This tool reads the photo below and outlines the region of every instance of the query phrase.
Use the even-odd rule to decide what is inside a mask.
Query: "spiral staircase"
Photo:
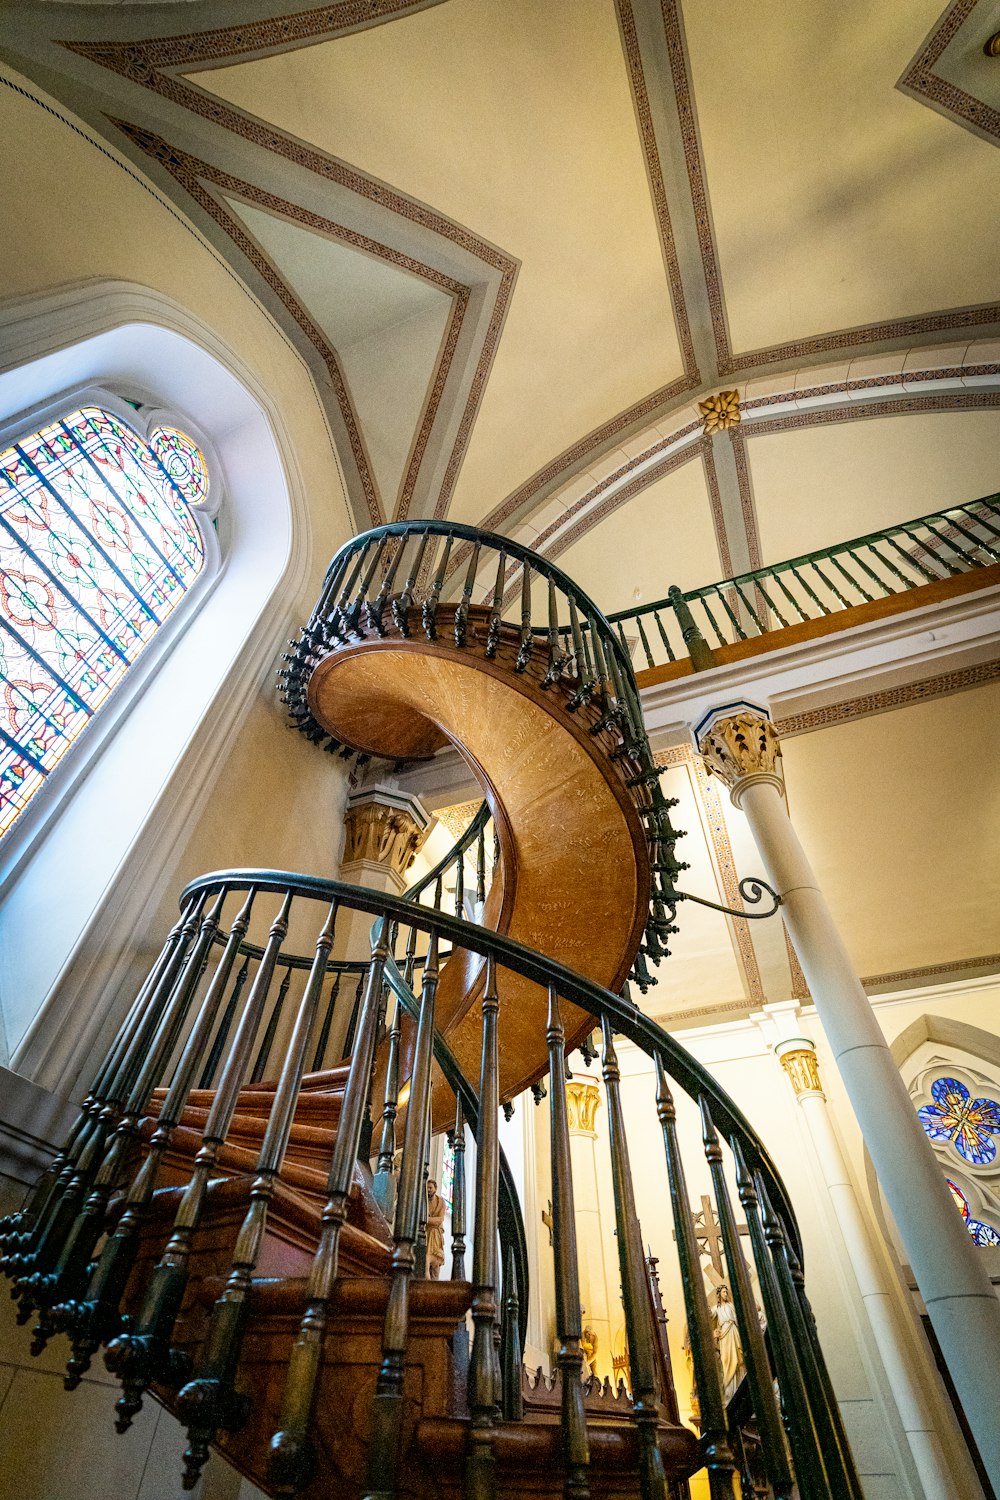
[[[180,918],[141,987],[62,1151],[3,1230],[2,1262],[35,1348],[68,1337],[67,1389],[73,1390],[99,1352],[121,1384],[115,1419],[124,1432],[149,1392],[186,1426],[185,1485],[193,1489],[212,1448],[272,1496],[396,1496],[684,1496],[699,1470],[717,1497],[861,1497],[805,1293],[798,1228],[779,1177],[751,1126],[697,1062],[633,1003],[667,955],[679,907],[677,837],[649,748],[628,652],[595,605],[558,569],[509,540],[450,523],[394,523],[354,539],[333,560],[314,614],[286,655],[281,685],[293,722],[319,749],[410,762],[454,744],[481,784],[485,807],[445,860],[404,899],[285,871],[222,871],[195,880],[180,896]],[[600,1031],[629,1377],[617,1391],[585,1378],[566,1088],[567,1054],[578,1048],[592,1062]],[[663,1145],[662,1180],[670,1198],[700,1417],[698,1432],[680,1423],[659,1296],[644,1255],[614,1046],[623,1036],[653,1060]],[[498,1141],[498,1111],[530,1086],[550,1111],[557,1380],[532,1386],[522,1373],[523,1318],[533,1292],[517,1193]],[[697,1103],[747,1373],[727,1408],[677,1132],[675,1093]],[[448,1128],[457,1146],[450,1280],[426,1278],[425,1172],[432,1135]],[[355,963],[332,957],[340,913],[371,915],[371,959]],[[474,1183],[465,1184],[462,1147],[467,1126],[477,1145]],[[481,922],[467,921],[462,891],[472,878]],[[748,1230],[749,1259],[737,1229],[732,1180]],[[752,1262],[766,1321],[757,1315]]]

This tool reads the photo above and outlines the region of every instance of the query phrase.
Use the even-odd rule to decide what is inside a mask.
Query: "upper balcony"
[[[1000,494],[995,494],[686,592],[673,586],[661,600],[608,616],[632,655],[648,728],[666,730],[693,721],[709,704],[735,692],[766,699],[786,714],[803,712],[849,693],[851,697],[982,664],[995,655],[1000,635]]]

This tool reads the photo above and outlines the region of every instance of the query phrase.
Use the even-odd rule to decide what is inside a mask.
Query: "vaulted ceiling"
[[[67,105],[159,184],[294,338],[312,372],[337,443],[358,527],[405,515],[445,515],[515,534],[575,571],[607,610],[702,582],[996,489],[994,466],[1000,427],[1000,265],[996,252],[996,207],[1000,194],[1000,61],[982,50],[1000,23],[998,0],[922,0],[874,8],[857,0],[785,8],[747,0],[736,26],[714,6],[658,0],[342,0],[293,13],[273,0],[199,0],[151,5],[20,0],[0,6],[1,55]],[[712,430],[700,403],[734,390],[742,422]]]

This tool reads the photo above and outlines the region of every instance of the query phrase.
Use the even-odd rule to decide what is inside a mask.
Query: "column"
[[[406,875],[428,833],[431,819],[417,799],[396,789],[380,784],[350,795],[345,812],[345,845],[338,878],[344,882],[395,896],[401,895],[408,885]],[[371,951],[370,933],[374,919],[370,914],[343,907],[337,915],[335,957],[367,961]],[[338,1056],[350,1020],[348,1006],[335,1015],[326,1055],[332,1057]]]
[[[957,1486],[940,1443],[933,1409],[914,1363],[916,1355],[913,1339],[903,1322],[903,1314],[893,1296],[889,1278],[858,1199],[839,1140],[834,1129],[820,1077],[814,1042],[800,1034],[796,1026],[798,1007],[793,1005],[765,1007],[765,1013],[780,1037],[772,1047],[789,1080],[809,1132],[837,1222],[921,1484],[925,1500],[952,1500]]]
[[[694,736],[708,766],[729,787],[732,801],[747,816],[767,877],[782,899],[782,912],[821,1021],[971,1429],[994,1488],[1000,1489],[1000,1306],[978,1252],[951,1200],[947,1186],[812,870],[788,816],[779,764],[780,744],[765,709],[740,701],[713,710],[697,726]]]
[[[594,1077],[575,1075],[566,1085],[567,1108],[573,1181],[581,1301],[584,1328],[591,1327],[597,1338],[595,1370],[603,1378],[612,1374],[611,1325],[597,1176],[595,1115],[601,1102],[599,1085]]]

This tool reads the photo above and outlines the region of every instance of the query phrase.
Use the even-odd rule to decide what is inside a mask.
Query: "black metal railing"
[[[912,593],[916,605],[920,589],[1000,562],[1000,495],[993,495],[685,592],[673,586],[664,599],[607,616],[639,670],[688,659],[696,671],[717,665],[714,651],[896,595]]]
[[[562,689],[570,713],[588,706],[598,710],[589,733],[609,732],[614,742],[612,757],[622,763],[627,784],[645,827],[650,856],[652,888],[645,940],[636,957],[632,977],[644,991],[653,980],[646,959],[656,964],[667,954],[666,940],[676,931],[677,874],[688,866],[676,859],[674,849],[680,833],[672,825],[669,812],[675,801],[664,796],[648,739],[628,651],[594,602],[556,566],[507,538],[449,521],[406,521],[385,525],[351,539],[331,561],[316,608],[285,654],[278,680],[293,723],[307,738],[332,753],[355,755],[316,720],[308,700],[308,684],[314,668],[326,655],[349,642],[395,634],[437,642],[445,630],[456,649],[489,661],[496,657],[501,641],[516,643],[515,673],[537,668],[542,690]]]
[[[686,1176],[677,1107],[698,1110],[751,1401],[741,1420],[760,1436],[760,1461],[774,1497],[831,1500],[861,1496],[805,1295],[797,1226],[779,1175],[748,1121],[701,1065],[634,1005],[522,945],[436,908],[335,882],[269,870],[217,872],[192,882],[181,895],[181,916],[140,990],[63,1150],[21,1211],[3,1224],[4,1260],[23,1317],[38,1310],[37,1344],[62,1331],[73,1341],[67,1383],[72,1389],[102,1343],[108,1366],[122,1382],[118,1426],[126,1428],[149,1384],[167,1387],[188,1433],[187,1484],[194,1483],[216,1435],[239,1426],[255,1393],[241,1390],[241,1359],[257,1265],[315,1053],[338,911],[365,911],[375,919],[349,1063],[341,1070],[338,1120],[322,1188],[315,1249],[271,1448],[268,1489],[295,1495],[315,1474],[313,1419],[329,1321],[357,1161],[375,1162],[373,1079],[389,1045],[385,1008],[391,994],[415,1020],[405,1124],[391,1211],[389,1294],[371,1422],[365,1494],[396,1497],[404,1482],[404,1382],[408,1356],[408,1307],[419,1258],[434,1060],[456,1096],[456,1135],[467,1121],[477,1142],[471,1253],[472,1342],[465,1397],[465,1495],[493,1493],[497,1424],[519,1420],[521,1328],[531,1299],[523,1232],[499,1144],[499,1051],[505,971],[546,989],[557,1357],[565,1493],[587,1494],[590,1442],[581,1373],[583,1356],[563,1015],[567,1005],[589,1012],[602,1029],[602,1059],[639,1489],[645,1500],[664,1496],[664,1380],[654,1355],[656,1329],[620,1091],[616,1040],[624,1038],[652,1059],[655,1096],[700,1415],[701,1441],[691,1439],[686,1474],[706,1466],[713,1497],[734,1500],[737,1469]],[[192,1255],[273,1008],[283,986],[287,1017],[262,1137],[247,1182],[246,1212],[196,1369],[174,1338]],[[229,1007],[248,935],[259,936],[256,975],[242,985],[198,1145],[165,1247],[152,1268],[137,1257],[161,1165]],[[442,946],[478,954],[486,965],[478,1083],[465,1080],[437,1030],[434,1010]],[[768,1326],[762,1332],[729,1182],[735,1180]],[[453,1228],[453,1276],[465,1275],[464,1182]],[[289,962],[284,945],[292,928],[301,954],[313,946],[306,968]],[[126,1324],[123,1303],[132,1273],[133,1312]],[[646,1194],[653,1167],[646,1154],[641,1165]]]

